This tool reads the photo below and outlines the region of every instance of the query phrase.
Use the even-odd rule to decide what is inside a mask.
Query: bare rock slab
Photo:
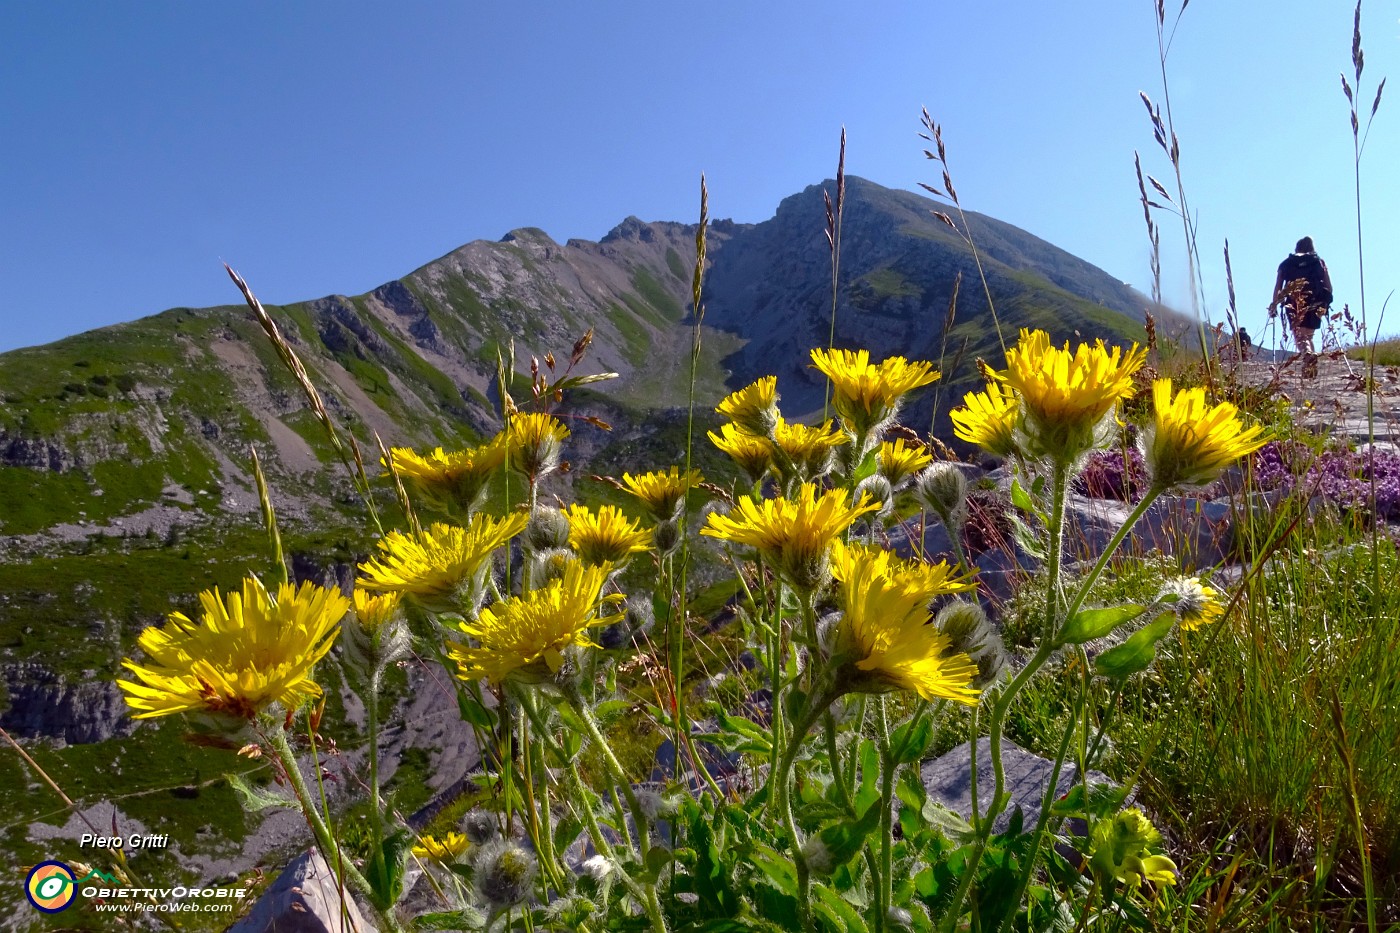
[[[1011,815],[1017,808],[1021,809],[1026,827],[1032,827],[1039,818],[1041,807],[1054,765],[1052,761],[1024,750],[1004,738],[1001,743],[1005,789],[1011,795],[1007,806],[994,825],[994,832],[1003,832],[1008,825]],[[921,769],[921,777],[928,796],[970,821],[972,813],[972,759],[970,743],[964,743],[940,757],[924,763]],[[995,784],[991,758],[990,739],[982,736],[977,743],[977,789],[979,813],[985,815],[991,801]],[[1056,785],[1056,797],[1062,795],[1079,782],[1078,770],[1071,761],[1062,766]],[[1099,771],[1089,770],[1088,779],[1091,784],[1113,785],[1112,780]]]
[[[312,848],[293,860],[272,885],[257,901],[249,914],[229,929],[229,933],[377,933],[377,928],[365,919],[355,902],[347,893],[343,899],[334,875],[317,849]]]

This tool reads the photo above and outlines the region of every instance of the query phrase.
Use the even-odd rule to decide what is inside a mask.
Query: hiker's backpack
[[[1307,287],[1309,303],[1316,306],[1331,307],[1333,295],[1328,283],[1328,276],[1322,259],[1314,252],[1299,254],[1291,254],[1285,261],[1285,283],[1302,279]]]

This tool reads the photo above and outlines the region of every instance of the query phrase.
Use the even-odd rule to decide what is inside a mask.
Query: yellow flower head
[[[137,642],[150,660],[145,666],[124,658],[122,663],[140,682],[118,681],[135,718],[142,719],[182,712],[206,712],[248,720],[275,702],[292,709],[322,692],[311,679],[313,665],[329,651],[350,602],[336,589],[327,589],[305,582],[298,588],[283,584],[274,600],[256,578],[244,579],[241,590],[222,595],[217,588],[199,594],[203,613],[197,623],[180,612],[171,614],[165,627],[144,629]]]
[[[950,415],[956,437],[974,443],[993,454],[1004,458],[1016,453],[1015,430],[1019,412],[1019,406],[1015,393],[995,382],[990,382],[984,392],[966,394],[964,398],[965,407],[953,410]]]
[[[679,513],[686,494],[689,490],[704,481],[698,470],[690,470],[682,473],[678,467],[673,466],[666,472],[655,471],[633,477],[630,473],[624,473],[621,483],[624,490],[637,497],[652,516],[662,522],[673,520]]]
[[[709,439],[722,451],[730,456],[740,467],[751,482],[756,483],[764,477],[772,466],[773,460],[773,447],[767,439],[742,431],[732,423],[727,423],[721,426],[719,436],[714,432],[708,432]]]
[[[526,513],[514,513],[500,520],[477,513],[466,527],[434,523],[419,536],[392,531],[378,543],[379,556],[360,565],[360,586],[372,590],[397,592],[411,596],[425,608],[435,612],[461,609],[464,597],[470,602],[493,552],[523,530],[528,521]]]
[[[358,624],[367,631],[381,630],[394,620],[400,609],[402,593],[393,591],[374,595],[361,588],[357,588],[353,593],[353,607]]]
[[[815,484],[803,483],[794,499],[768,499],[760,502],[748,497],[740,498],[730,515],[711,514],[701,534],[730,541],[755,548],[798,588],[809,591],[824,583],[828,570],[828,552],[832,542],[862,515],[878,511],[881,504],[868,501],[863,493],[857,505],[850,505],[848,494],[840,490],[820,492]]]
[[[770,436],[779,419],[776,403],[778,399],[776,387],[776,376],[765,376],[746,387],[727,396],[718,406],[716,411],[732,420],[741,430],[760,437]]]
[[[862,692],[879,693],[897,689],[912,690],[927,700],[946,699],[970,705],[977,704],[979,692],[973,685],[979,669],[970,656],[953,650],[951,638],[931,623],[930,602],[939,595],[975,589],[975,583],[957,576],[945,561],[935,565],[901,559],[880,548],[846,545],[838,540],[832,548],[832,572],[838,583],[838,599],[843,613],[836,630],[833,655],[853,662],[857,673],[848,688]]]
[[[820,428],[789,423],[780,418],[773,432],[773,442],[793,464],[802,479],[812,479],[823,474],[829,469],[832,451],[848,442],[846,435],[835,428],[831,421],[827,421]]]
[[[1133,376],[1143,363],[1147,352],[1136,344],[1125,354],[1120,347],[1107,348],[1101,339],[1093,345],[1080,344],[1072,354],[1067,341],[1062,349],[1053,347],[1046,332],[1021,329],[1018,346],[1007,351],[1007,370],[995,374],[998,380],[1018,392],[1024,405],[1026,433],[1033,443],[1032,455],[1047,454],[1068,463],[1097,444],[1096,430],[1119,401],[1133,395]]]
[[[1120,881],[1132,890],[1145,881],[1158,884],[1175,885],[1175,863],[1167,856],[1150,854],[1152,849],[1160,847],[1161,837],[1140,809],[1130,808],[1116,814],[1112,819],[1102,819],[1095,826],[1091,834],[1090,869],[1104,882]]]
[[[389,452],[393,468],[409,488],[423,496],[431,507],[444,511],[466,514],[475,509],[492,471],[500,467],[505,461],[506,451],[502,435],[498,434],[482,445],[464,450],[447,452],[441,446],[422,456],[409,448],[394,448]]]
[[[568,428],[556,418],[546,413],[533,412],[513,414],[505,433],[512,467],[533,481],[559,468],[563,441],[571,435]]]
[[[923,445],[907,443],[902,437],[892,442],[882,442],[878,449],[879,472],[894,486],[928,466],[932,461],[932,456]]]
[[[930,363],[919,361],[910,362],[901,356],[890,357],[878,364],[871,364],[868,350],[813,349],[811,355],[814,366],[831,380],[835,407],[850,433],[857,438],[865,437],[875,426],[886,423],[895,416],[902,396],[915,389],[932,383],[942,375]]]
[[[648,551],[653,534],[630,519],[616,506],[602,505],[596,513],[583,506],[571,504],[568,511],[569,535],[568,544],[585,564],[616,564],[626,561],[632,554]]]
[[[572,645],[596,647],[586,634],[589,628],[613,624],[623,617],[621,613],[600,616],[599,610],[625,598],[620,594],[600,595],[610,569],[605,566],[588,566],[575,562],[570,564],[562,577],[521,596],[508,598],[482,610],[474,621],[461,623],[460,629],[477,643],[475,647],[448,644],[448,652],[459,666],[458,676],[465,681],[485,677],[494,685],[509,677],[521,682],[540,682],[559,672],[564,662],[563,651]]]
[[[468,850],[471,844],[467,837],[457,832],[449,832],[442,837],[426,836],[420,837],[420,844],[412,847],[412,854],[419,857],[430,858],[446,863],[454,861]]]
[[[1181,630],[1191,631],[1211,623],[1223,617],[1225,609],[1216,590],[1204,584],[1196,576],[1169,581],[1163,591],[1162,596],[1176,596],[1172,609],[1178,617]]]
[[[1260,426],[1245,427],[1239,418],[1236,407],[1225,401],[1209,407],[1203,388],[1183,389],[1173,397],[1171,379],[1165,378],[1153,382],[1155,417],[1153,425],[1144,435],[1143,445],[1144,457],[1154,483],[1165,488],[1180,485],[1202,485],[1213,481],[1234,461],[1256,451],[1268,441],[1270,435]]]

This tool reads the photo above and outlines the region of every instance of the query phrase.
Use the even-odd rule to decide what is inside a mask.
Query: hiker
[[[1316,252],[1311,237],[1304,237],[1296,243],[1295,251],[1279,265],[1272,300],[1268,308],[1271,316],[1282,303],[1298,350],[1304,356],[1304,376],[1316,375],[1317,359],[1313,344],[1313,333],[1320,327],[1333,299],[1332,285],[1326,264]]]
[[[1236,358],[1241,361],[1245,361],[1249,359],[1252,347],[1252,339],[1245,328],[1241,327],[1236,332],[1233,342]]]

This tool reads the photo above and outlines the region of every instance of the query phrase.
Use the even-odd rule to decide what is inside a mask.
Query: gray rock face
[[[84,671],[81,681],[74,683],[40,664],[11,664],[3,674],[11,706],[0,715],[0,725],[20,737],[56,739],[69,744],[89,744],[132,733],[135,723],[129,716],[121,693],[113,682],[98,679],[94,671]]]
[[[56,472],[65,472],[79,465],[73,454],[52,440],[19,436],[7,436],[4,432],[0,432],[0,465],[25,467]]]
[[[229,933],[373,933],[377,928],[367,920],[348,893],[343,900],[336,879],[318,850],[313,848],[302,854],[285,869],[270,888],[260,897],[248,915],[230,928]]]
[[[1020,807],[1027,827],[1032,827],[1039,818],[1044,795],[1053,767],[1052,761],[1026,751],[1003,738],[1002,757],[1006,791],[1011,795],[1009,803],[994,825],[994,831],[1001,832],[1008,826],[1011,813]],[[967,819],[972,817],[971,791],[972,787],[971,744],[964,743],[941,757],[923,764],[920,775],[930,797]],[[985,814],[993,794],[994,780],[989,737],[981,737],[977,744],[977,784],[979,813]],[[1056,796],[1062,795],[1079,782],[1077,768],[1068,761],[1062,768],[1056,786]],[[1105,774],[1091,770],[1087,777],[1091,784],[1113,784]]]
[[[1166,496],[1153,503],[1129,536],[1124,553],[1145,554],[1153,550],[1184,559],[1184,567],[1189,570],[1207,568],[1224,562],[1230,550],[1231,537],[1230,530],[1231,506],[1226,502],[1211,501],[1190,496]],[[1116,501],[1071,496],[1067,508],[1067,550],[1072,556],[1085,560],[1096,559],[1133,508],[1131,504]]]

